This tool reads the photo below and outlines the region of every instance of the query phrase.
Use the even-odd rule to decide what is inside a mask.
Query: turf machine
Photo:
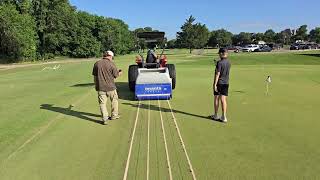
[[[131,91],[135,93],[135,98],[138,100],[168,100],[172,98],[172,92],[176,85],[176,74],[175,65],[171,64],[167,64],[168,61],[166,56],[164,54],[164,50],[165,46],[163,45],[161,55],[158,55],[153,51],[156,46],[163,44],[165,33],[163,32],[144,32],[137,35],[140,41],[147,44],[148,49],[147,55],[145,60],[141,52],[141,48],[139,48],[139,56],[136,57],[136,65],[129,65],[128,75],[129,87]]]

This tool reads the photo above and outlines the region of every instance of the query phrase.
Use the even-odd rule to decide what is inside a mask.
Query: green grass
[[[213,49],[202,55],[189,55],[187,50],[169,50],[168,55],[170,61],[176,64],[178,83],[171,103],[198,180],[211,179],[319,179],[320,166],[319,115],[320,99],[318,93],[320,89],[320,52],[271,53],[255,54],[242,53],[229,55],[232,65],[229,105],[229,124],[223,124],[205,119],[212,111],[212,82],[214,70],[213,61],[218,56]],[[132,100],[132,95],[128,90],[126,82],[127,78],[126,74],[118,80],[120,99],[121,120],[113,121],[106,127],[95,122],[100,120],[96,94],[93,89],[91,73],[93,62],[64,63],[58,71],[41,71],[44,66],[33,66],[0,71],[0,180],[18,179],[53,179],[122,179],[129,148],[129,143],[136,115],[138,102]],[[152,100],[150,111],[148,101],[144,101],[141,107],[129,170],[129,179],[146,179],[147,131],[148,112],[151,119],[150,179],[168,179],[168,173],[158,102]],[[161,101],[161,107],[174,179],[192,179],[184,153],[183,153],[167,102]],[[134,61],[134,55],[116,57],[117,65],[124,70]],[[268,75],[272,75],[271,95],[265,96],[265,80]],[[70,104],[76,106],[71,110],[67,110]]]

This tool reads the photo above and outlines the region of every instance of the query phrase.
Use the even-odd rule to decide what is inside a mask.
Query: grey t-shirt
[[[218,60],[216,67],[216,73],[220,72],[220,76],[218,82],[218,84],[229,84],[229,77],[231,65],[230,61],[227,59],[223,59],[219,61]]]

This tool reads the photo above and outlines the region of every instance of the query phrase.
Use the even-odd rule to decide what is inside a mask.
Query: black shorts
[[[228,96],[229,86],[229,84],[217,84],[217,88],[218,92],[214,91],[214,95],[216,96],[220,95],[224,96]]]

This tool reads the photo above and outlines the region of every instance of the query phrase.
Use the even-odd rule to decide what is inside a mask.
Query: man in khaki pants
[[[92,74],[94,76],[95,88],[98,93],[98,97],[100,108],[100,109],[102,116],[103,124],[106,125],[109,119],[113,120],[121,118],[120,117],[118,111],[118,98],[117,89],[115,84],[114,79],[119,77],[122,73],[121,70],[118,70],[113,61],[114,53],[111,51],[106,51],[103,56],[103,59],[100,60],[95,63]],[[111,111],[111,116],[110,118],[106,106],[108,97],[110,99],[111,103],[112,113]]]

